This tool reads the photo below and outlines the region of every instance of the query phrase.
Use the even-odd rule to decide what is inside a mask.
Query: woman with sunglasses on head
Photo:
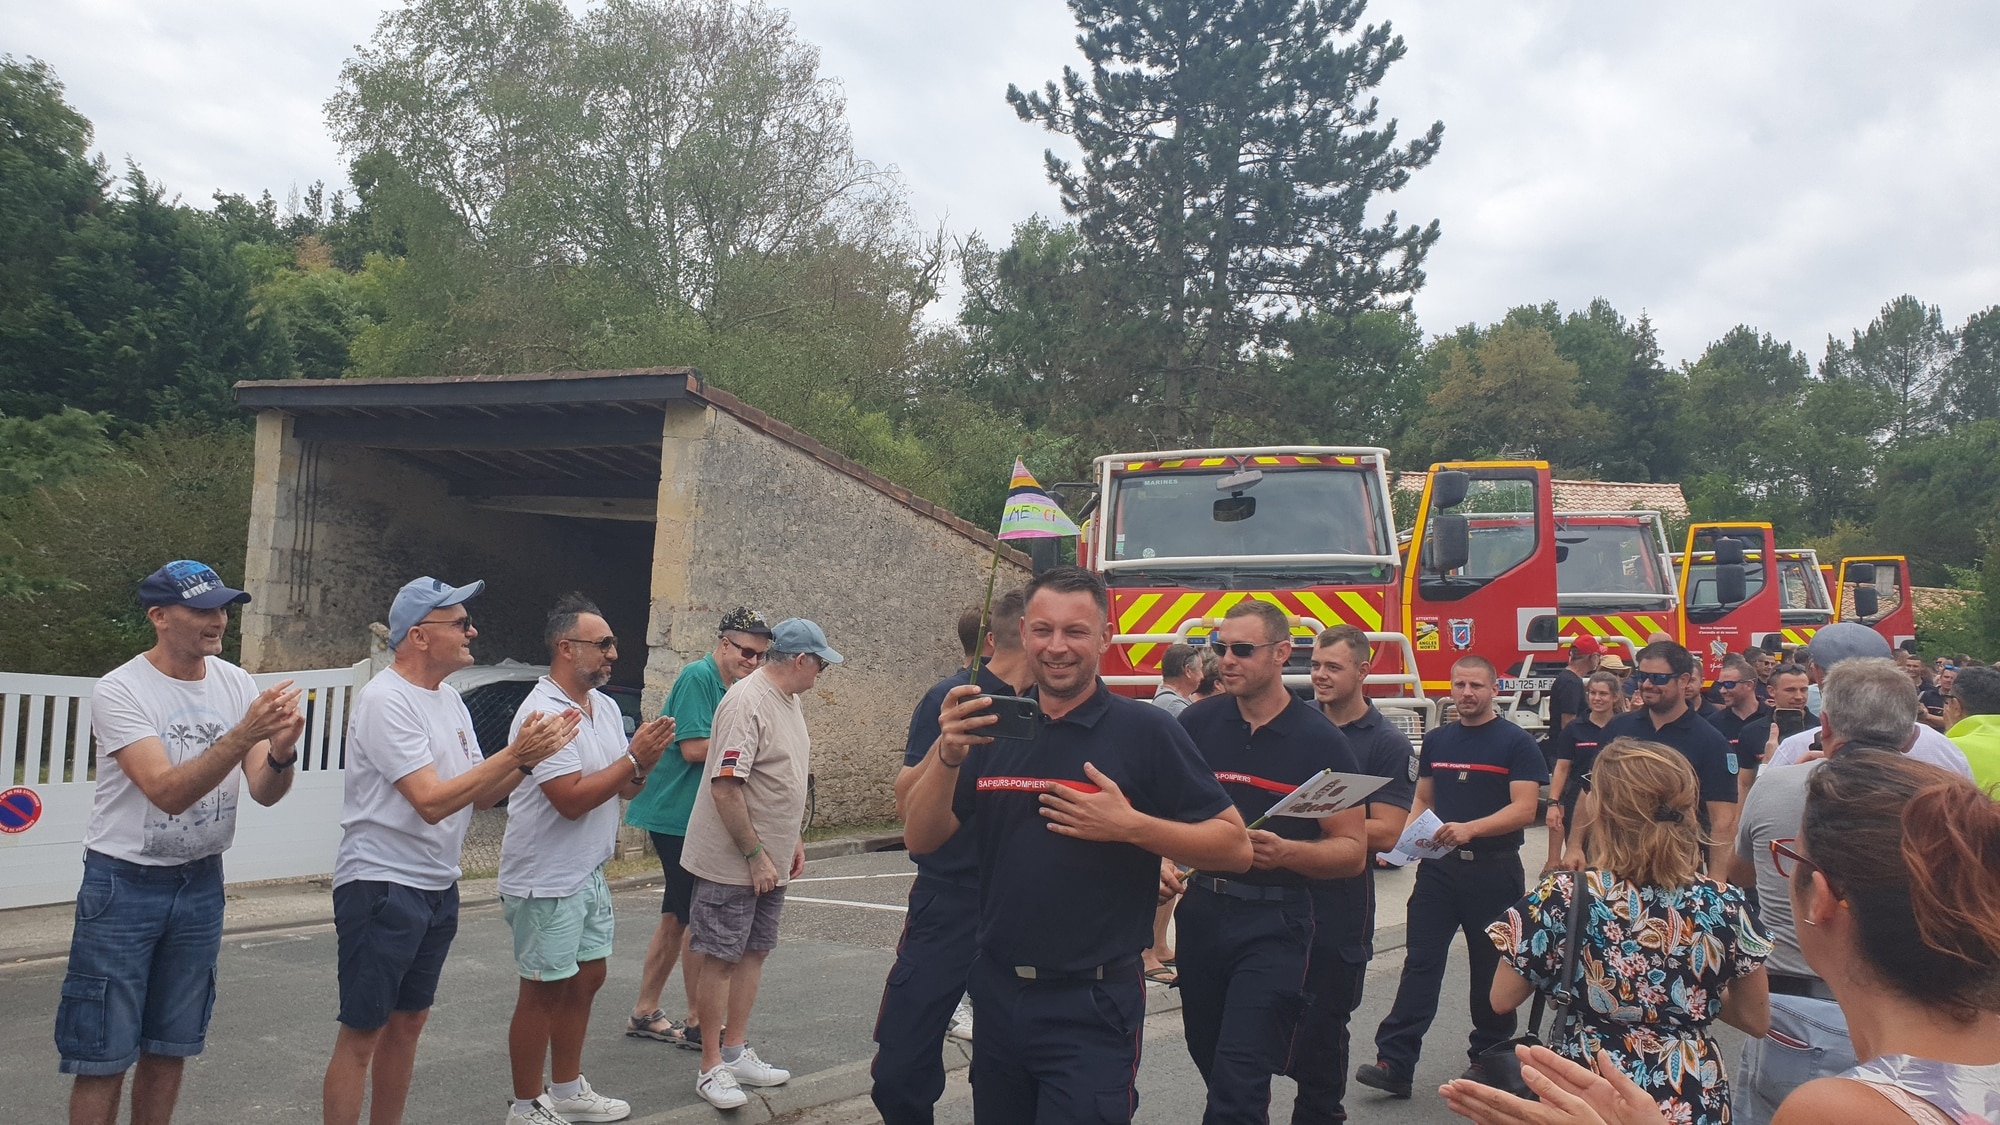
[[[1543,878],[1560,865],[1565,848],[1565,831],[1573,824],[1578,800],[1589,784],[1588,778],[1603,741],[1603,729],[1626,708],[1621,679],[1614,673],[1599,670],[1585,680],[1586,712],[1562,727],[1554,741],[1555,762],[1549,789],[1551,802],[1547,815],[1549,838],[1546,861],[1541,873]]]
[[[1800,1086],[1778,1109],[1776,1125],[2000,1125],[2000,805],[1965,779],[1903,755],[1862,749],[1829,758],[1812,776],[1799,840],[1772,845],[1788,876],[1802,953],[1832,988],[1847,1020],[1860,1065],[1838,1076]],[[1478,1122],[1550,1125],[1657,1125],[1634,1086],[1600,1059],[1592,1072],[1542,1050],[1529,1050],[1524,1072],[1543,1100],[1535,1103],[1458,1081],[1442,1089],[1453,1110]]]
[[[1592,769],[1596,811],[1585,870],[1555,872],[1487,930],[1503,959],[1490,996],[1495,1011],[1512,1011],[1538,991],[1557,992],[1569,920],[1579,878],[1587,880],[1588,904],[1577,947],[1574,1019],[1558,1019],[1551,1036],[1562,1056],[1582,1060],[1601,1055],[1630,1078],[1676,1123],[1722,1125],[1730,1120],[1722,1053],[1707,1029],[1716,1017],[1760,1036],[1769,1012],[1763,961],[1771,946],[1751,917],[1741,890],[1701,878],[1702,841],[1697,818],[1698,785],[1693,769],[1681,755],[1666,745],[1619,737],[1602,750]]]

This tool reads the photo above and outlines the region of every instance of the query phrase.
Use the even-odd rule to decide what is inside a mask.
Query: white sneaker
[[[759,1058],[753,1049],[746,1046],[736,1062],[723,1065],[733,1073],[738,1084],[761,1087],[782,1085],[790,1079],[791,1071],[771,1066]]]
[[[547,1096],[543,1095],[536,1098],[525,1113],[511,1103],[505,1125],[563,1125],[563,1118],[556,1115]]]
[[[568,1099],[557,1099],[551,1089],[545,1096],[555,1114],[565,1122],[614,1122],[623,1120],[631,1115],[631,1108],[628,1102],[605,1096],[593,1090],[586,1079],[579,1075],[580,1090],[576,1096]]]
[[[747,1103],[748,1097],[741,1089],[728,1065],[724,1064],[698,1075],[696,1088],[699,1095],[717,1109],[731,1109],[741,1107]]]
[[[973,1012],[969,997],[961,997],[946,1034],[951,1038],[969,1042],[973,1040]]]

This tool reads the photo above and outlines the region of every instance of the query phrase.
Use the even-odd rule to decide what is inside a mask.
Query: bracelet
[[[631,764],[635,775],[634,781],[644,781],[646,775],[646,771],[634,754],[628,751],[624,755]]]
[[[526,765],[521,765],[517,768],[524,777],[531,777],[533,772],[533,767]]]
[[[945,769],[955,771],[961,768],[964,763],[964,757],[955,763],[946,761],[940,753],[937,758],[937,762]]]
[[[275,756],[275,754],[267,750],[267,763],[274,772],[283,772],[290,769],[296,764],[297,754],[295,753],[292,758],[281,763]]]
[[[763,852],[765,846],[760,842],[749,852],[742,857],[747,861],[754,859],[759,854]]]

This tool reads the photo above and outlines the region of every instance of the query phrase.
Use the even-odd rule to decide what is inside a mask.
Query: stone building
[[[956,618],[983,595],[995,538],[677,367],[624,371],[407,379],[244,382],[237,385],[238,404],[256,415],[255,473],[245,576],[253,600],[242,614],[242,663],[253,672],[351,664],[369,654],[369,623],[384,621],[396,588],[423,573],[455,583],[484,578],[488,590],[470,606],[480,633],[473,649],[481,662],[546,663],[539,630],[547,608],[563,591],[580,590],[596,599],[625,643],[614,683],[643,689],[643,707],[654,713],[678,669],[712,647],[719,616],[738,603],[755,607],[773,621],[796,614],[819,621],[848,662],[823,675],[809,701],[820,823],[850,823],[893,816],[891,792],[911,705],[926,687],[957,664]],[[1003,549],[1001,584],[1026,581],[1027,556]]]

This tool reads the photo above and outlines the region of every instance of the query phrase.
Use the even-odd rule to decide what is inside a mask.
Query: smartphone
[[[1806,729],[1805,712],[1801,709],[1777,709],[1774,713],[1774,721],[1781,740]]]
[[[1042,714],[1036,701],[1025,697],[992,694],[990,712],[998,717],[998,722],[978,732],[996,738],[1031,740],[1037,736],[1042,722]]]

